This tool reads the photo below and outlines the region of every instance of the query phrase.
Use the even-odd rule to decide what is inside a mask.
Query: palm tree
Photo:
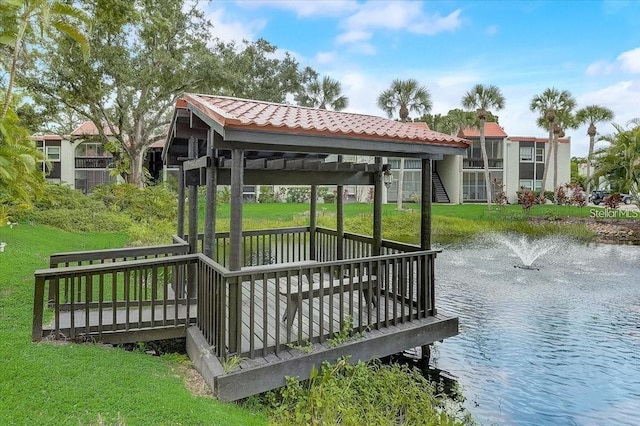
[[[69,18],[74,21],[86,24],[90,19],[83,11],[63,1],[53,0],[15,0],[4,5],[0,14],[1,22],[6,26],[0,30],[0,44],[9,49],[10,57],[8,68],[8,83],[4,96],[4,101],[0,115],[0,122],[4,119],[11,104],[11,99],[20,60],[26,54],[26,41],[31,37],[38,37],[49,32],[52,28],[76,41],[86,59],[89,51],[89,44],[85,35]]]
[[[609,142],[609,146],[596,152],[595,156],[596,164],[593,178],[606,177],[612,189],[618,192],[633,192],[637,203],[638,199],[637,189],[640,185],[640,119],[634,119],[627,123],[628,128],[612,123],[615,130],[613,134],[602,136],[599,140]]]
[[[406,80],[394,79],[389,88],[380,93],[377,100],[377,104],[391,119],[397,109],[401,122],[407,122],[410,112],[414,112],[421,115],[429,112],[432,107],[431,95],[426,87],[422,86],[414,79],[408,79]],[[398,195],[397,205],[398,210],[402,210],[402,206],[404,175],[404,158],[401,158],[398,182]]]
[[[530,110],[539,112],[540,116],[537,121],[538,126],[547,129],[549,133],[547,155],[546,157],[540,194],[542,196],[545,190],[551,156],[551,151],[555,150],[554,158],[556,159],[554,166],[554,190],[557,185],[557,140],[554,139],[554,132],[560,133],[563,129],[556,122],[556,117],[572,111],[575,106],[575,101],[569,91],[564,90],[560,91],[554,88],[548,88],[541,94],[534,96],[530,103]],[[570,121],[566,117],[565,121]]]
[[[498,87],[493,85],[484,86],[478,83],[468,92],[462,97],[462,104],[464,108],[476,110],[480,124],[480,142],[483,161],[485,179],[487,202],[489,209],[491,206],[491,183],[488,166],[488,159],[486,150],[485,133],[484,127],[489,109],[494,109],[499,110],[504,108],[505,103],[505,99]]]
[[[603,122],[607,122],[613,120],[615,114],[609,109],[599,105],[590,105],[580,109],[576,113],[576,120],[578,124],[589,124],[587,134],[590,138],[587,162],[586,191],[590,194],[591,178],[591,165],[593,158],[593,154],[595,142],[595,135],[597,134],[596,123]]]
[[[473,112],[465,111],[456,108],[449,111],[446,117],[447,126],[450,134],[453,136],[457,136],[460,131],[467,128],[477,127],[479,124],[478,120],[478,116]]]
[[[331,108],[332,110],[339,111],[346,109],[349,103],[348,97],[341,95],[341,86],[340,82],[325,75],[321,81],[318,81],[317,76],[311,79],[303,89],[303,92],[296,96],[296,100],[299,105],[323,109]]]

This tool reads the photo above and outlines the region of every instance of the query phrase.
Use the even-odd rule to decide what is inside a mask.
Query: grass
[[[234,404],[224,404],[210,398],[193,396],[185,386],[184,365],[174,356],[156,357],[103,345],[36,343],[30,342],[33,298],[33,271],[48,267],[48,256],[55,252],[61,252],[122,247],[128,238],[124,233],[70,233],[47,227],[21,224],[13,229],[0,227],[0,240],[7,243],[4,253],[0,253],[0,357],[2,364],[0,371],[0,425],[25,424],[51,425],[70,424],[82,425],[97,424],[164,424],[251,425],[266,424],[265,417],[248,411]]]
[[[589,217],[590,208],[551,205],[534,206],[527,215],[520,205],[510,205],[499,208],[494,206],[490,211],[485,204],[442,205],[434,203],[432,213],[432,242],[437,243],[460,242],[488,232],[503,232],[518,233],[536,237],[557,234],[564,235],[586,241],[592,240],[594,236],[583,224],[564,224],[554,220],[550,220],[541,224],[533,224],[528,221],[528,216],[556,219],[566,217]],[[283,203],[265,204],[249,203],[243,206],[243,229],[262,229],[301,226],[307,226],[309,222],[309,204]],[[383,205],[383,238],[417,244],[419,240],[419,204],[405,204],[405,211],[397,211],[395,204]],[[345,228],[347,232],[370,235],[373,227],[373,204],[345,204]],[[319,226],[336,229],[336,204],[318,204]],[[217,229],[221,231],[229,230],[229,204],[218,205],[218,214]],[[204,225],[204,216],[202,209],[199,224],[201,231]]]

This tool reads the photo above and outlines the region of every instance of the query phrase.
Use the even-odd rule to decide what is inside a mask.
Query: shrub
[[[260,192],[258,200],[259,203],[273,203],[281,201],[279,198],[279,193],[275,193],[272,186],[260,186]]]
[[[292,203],[303,203],[308,201],[310,197],[310,189],[307,187],[289,187],[286,192],[286,201]]]
[[[529,212],[531,208],[536,202],[536,197],[534,193],[528,189],[522,187],[520,191],[517,192],[518,197],[518,201],[526,212]]]
[[[471,423],[471,417],[462,406],[461,401],[451,400],[445,396],[417,370],[397,365],[383,365],[378,362],[350,364],[345,358],[334,364],[324,363],[319,371],[314,369],[309,380],[300,383],[297,378],[288,378],[286,386],[278,390],[266,393],[261,397],[260,401],[269,413],[271,423],[281,425],[318,424],[369,425],[422,424],[441,424],[462,425]]]
[[[616,194],[611,194],[607,197],[605,199],[605,206],[608,208],[613,209],[617,209],[622,201],[622,196],[618,193],[614,193]]]

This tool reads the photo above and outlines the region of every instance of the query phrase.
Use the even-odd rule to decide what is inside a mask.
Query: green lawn
[[[174,357],[156,357],[106,346],[78,344],[31,343],[33,289],[33,271],[48,266],[48,257],[50,253],[120,247],[126,243],[126,235],[114,233],[69,233],[46,227],[21,224],[13,228],[0,227],[0,241],[8,243],[0,258],[0,380],[0,425],[118,424],[247,425],[266,424],[266,418],[251,413],[233,404],[222,404],[213,399],[193,396],[184,384],[186,359]]]
[[[483,204],[467,204],[459,205],[433,204],[432,239],[434,243],[458,242],[488,232],[512,232],[524,234],[534,237],[555,234],[560,234],[584,240],[588,240],[594,236],[581,224],[571,225],[561,224],[554,220],[550,220],[542,224],[532,224],[527,219],[528,215],[555,219],[565,217],[588,217],[591,207],[580,208],[576,207],[547,205],[543,206],[534,206],[529,213],[525,213],[520,205],[511,205],[489,209]],[[243,206],[243,229],[259,229],[295,226],[307,226],[309,222],[309,205],[305,203],[280,203],[268,204],[248,203]],[[420,217],[418,204],[404,204],[405,211],[397,211],[395,204],[385,204],[383,208],[383,232],[384,238],[418,244]],[[351,203],[345,205],[345,229],[349,232],[371,235],[372,230],[373,204]],[[319,226],[336,229],[336,204],[318,204]],[[229,204],[218,205],[218,217],[217,228],[219,232],[229,229]],[[204,208],[200,208],[199,227],[203,231],[204,223]]]

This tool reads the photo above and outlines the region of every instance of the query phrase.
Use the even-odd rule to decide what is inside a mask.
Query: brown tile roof
[[[408,122],[408,124],[419,127],[424,128],[426,128],[427,130],[431,130],[426,122]]]
[[[498,123],[492,122],[485,122],[484,131],[485,129],[485,138],[504,138],[508,136],[504,131],[499,125]],[[480,138],[480,128],[467,128],[460,131],[459,135],[465,138]]]
[[[226,128],[241,130],[254,130],[267,132],[339,137],[357,139],[372,139],[449,146],[466,148],[469,144],[467,140],[429,130],[427,126],[400,122],[375,116],[326,110],[220,96],[193,94],[185,94],[182,100],[177,101],[176,108],[180,108],[183,100]]]
[[[78,136],[95,135],[99,134],[98,130],[95,124],[91,121],[85,121],[72,132],[70,136]],[[103,128],[106,136],[112,135],[110,127],[104,123]]]
[[[63,138],[59,135],[36,135],[38,136],[33,136],[32,139],[36,141],[41,141],[50,140],[61,141],[62,139]]]
[[[544,143],[548,143],[548,138],[540,138],[528,136],[512,136],[508,137],[509,140],[515,142],[529,142]],[[570,137],[565,137],[567,138],[561,138],[557,141],[560,143],[570,143]]]

